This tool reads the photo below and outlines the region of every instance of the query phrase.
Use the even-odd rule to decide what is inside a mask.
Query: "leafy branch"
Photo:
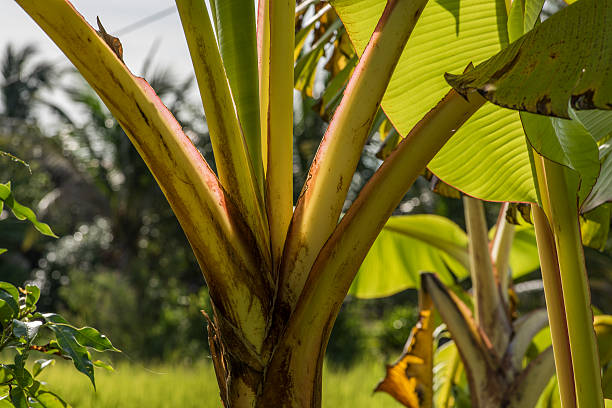
[[[105,335],[90,327],[76,328],[58,314],[37,312],[37,303],[40,297],[40,288],[28,285],[23,289],[6,282],[0,282],[0,324],[2,328],[0,340],[0,352],[10,349],[14,351],[13,363],[0,363],[0,408],[7,407],[27,408],[42,407],[51,408],[70,407],[61,397],[46,388],[36,379],[44,369],[55,364],[55,359],[43,358],[35,360],[30,371],[26,367],[27,360],[32,353],[41,353],[48,356],[53,355],[72,361],[76,369],[86,375],[95,387],[94,366],[102,367],[113,370],[111,366],[101,361],[92,359],[90,348],[99,352],[112,351],[119,352]],[[35,340],[40,337],[41,330],[47,330],[53,339],[43,345],[36,345]]]

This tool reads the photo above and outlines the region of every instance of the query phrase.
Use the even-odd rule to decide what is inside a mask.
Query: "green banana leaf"
[[[582,212],[588,212],[605,203],[612,201],[612,140],[608,140],[607,142],[600,145],[599,152],[601,167],[598,178],[589,195],[582,206]]]
[[[535,270],[539,267],[539,258],[534,230],[532,226],[521,225],[516,227],[515,234],[510,253],[510,266],[513,278],[518,278],[527,274]]]
[[[391,217],[372,246],[352,284],[349,294],[362,298],[372,298],[388,296],[409,288],[418,288],[420,283],[419,272],[424,271],[435,272],[441,281],[448,286],[452,286],[456,280],[462,280],[469,276],[468,238],[465,232],[451,220],[437,215],[406,215]],[[510,254],[510,265],[514,278],[535,270],[539,265],[538,255],[533,228],[529,226],[518,226]]]
[[[588,212],[582,214],[580,218],[580,226],[583,245],[603,251],[607,244],[610,227],[610,221],[612,213],[612,203],[606,203]]]
[[[377,238],[361,266],[348,294],[363,298],[372,298],[388,296],[408,288],[418,288],[420,284],[419,271],[429,271],[436,272],[441,280],[448,285],[452,285],[455,279],[463,279],[469,276],[469,260],[467,250],[467,235],[460,227],[447,218],[435,215],[410,215],[391,217]]]
[[[11,184],[10,181],[5,184],[0,183],[0,213],[4,206],[10,208],[16,218],[20,220],[29,220],[35,228],[41,233],[45,235],[57,238],[49,226],[45,223],[38,221],[35,213],[29,208],[18,203],[15,199],[11,190]],[[1,253],[6,251],[2,251]]]
[[[445,72],[461,71],[471,62],[477,64],[499,51],[507,42],[506,13],[504,0],[431,0],[426,6],[409,40],[392,78],[382,104],[383,109],[397,130],[404,136],[449,90],[443,76]],[[487,104],[462,126],[428,166],[443,181],[473,196],[487,200],[535,202],[536,197],[528,154],[518,113]],[[356,50],[360,54],[365,47],[387,0],[332,0],[332,4],[347,30]]]
[[[520,113],[528,140],[536,151],[550,159],[567,167],[575,172],[575,176],[580,178],[578,194],[579,202],[583,203],[597,181],[600,170],[599,152],[597,144],[593,137],[579,121],[545,117],[525,112]]]
[[[585,0],[558,13],[531,31],[536,21],[522,12],[520,3],[516,1],[510,12],[508,26],[511,40],[519,38],[507,48],[469,72],[461,75],[446,75],[447,79],[458,91],[463,93],[470,89],[476,89],[488,99],[499,105],[521,110],[521,118],[530,144],[539,153],[574,171],[572,177],[578,189],[578,200],[582,204],[593,188],[599,176],[601,164],[597,142],[607,136],[612,129],[612,112],[601,111],[587,112],[574,111],[567,107],[569,103],[577,109],[612,109],[611,65],[612,45],[610,26],[606,22],[612,15],[612,3],[608,1],[598,2]],[[527,112],[556,116],[558,118],[549,118]]]
[[[610,226],[610,217],[612,208],[607,202],[612,200],[612,160],[610,138],[612,131],[612,112],[598,110],[581,111],[567,110],[572,121],[556,118],[548,118],[524,112],[521,115],[528,140],[535,150],[575,171],[573,177],[579,177],[578,199],[582,204],[580,221],[583,244],[601,250],[605,248]],[[510,39],[514,40],[532,29],[536,21],[531,19],[528,12],[531,8],[528,2],[525,6],[518,1],[513,3],[508,22]],[[530,3],[537,3],[541,7],[540,0],[534,0]],[[524,6],[525,14],[523,14],[521,6]]]
[[[452,407],[453,397],[452,389],[455,380],[456,372],[462,364],[455,342],[449,341],[436,349],[434,356],[434,375],[433,380],[434,402],[434,406],[438,408],[448,408]]]
[[[494,56],[470,71],[460,75],[445,75],[450,84],[461,93],[474,88],[495,104],[519,110],[570,119],[568,105],[578,110],[599,109],[612,110],[612,15],[612,2],[608,0],[581,0],[557,13]]]

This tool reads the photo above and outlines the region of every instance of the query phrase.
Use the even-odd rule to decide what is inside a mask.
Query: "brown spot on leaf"
[[[534,71],[538,64],[538,62],[537,61],[533,61],[528,65],[526,69],[526,73],[530,73]]]
[[[140,104],[136,103],[136,106],[141,116],[147,125],[148,126],[150,127],[151,126],[149,121],[146,115],[142,109],[139,105]]]
[[[422,14],[423,8],[424,7],[419,7],[416,11],[414,15],[414,20],[417,21],[420,16],[421,12]]]
[[[549,55],[550,58],[554,60],[555,59],[558,57],[558,53],[553,51],[553,53],[552,51]]]
[[[520,48],[514,57],[497,71],[491,75],[490,80],[492,82],[499,79],[503,76],[515,66],[518,61],[521,54]]]
[[[546,95],[543,95],[536,103],[536,112],[543,115],[550,115],[551,113],[551,100],[550,96]]]
[[[580,110],[595,109],[596,107],[593,101],[594,91],[593,89],[589,89],[581,94],[573,95],[571,97],[571,104],[575,109]]]

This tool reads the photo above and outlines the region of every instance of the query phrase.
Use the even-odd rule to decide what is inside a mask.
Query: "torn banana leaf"
[[[433,404],[433,331],[434,327],[432,315],[433,307],[431,299],[425,292],[420,291],[420,300],[419,320],[412,330],[403,352],[397,361],[392,365],[388,365],[386,376],[376,387],[375,392],[381,391],[387,393],[408,408],[432,408]]]
[[[459,75],[446,74],[446,79],[458,92],[463,93],[475,88],[488,100],[503,107],[545,115],[569,119],[568,104],[578,110],[597,109],[612,110],[612,23],[612,1],[582,0],[560,11],[492,57],[469,72]]]

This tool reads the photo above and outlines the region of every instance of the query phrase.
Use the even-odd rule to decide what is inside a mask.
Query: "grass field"
[[[86,377],[67,364],[57,364],[41,374],[40,379],[47,382],[49,388],[65,398],[75,408],[170,408],[196,408],[221,407],[218,396],[217,384],[211,364],[201,363],[191,366],[145,366],[124,363],[116,366],[114,373],[101,369],[96,369],[96,378],[97,392],[95,392]],[[365,362],[347,371],[333,370],[326,368],[324,374],[323,407],[380,408],[399,408],[398,404],[388,395],[380,393],[372,394],[372,390],[383,375],[384,369],[383,364]]]

